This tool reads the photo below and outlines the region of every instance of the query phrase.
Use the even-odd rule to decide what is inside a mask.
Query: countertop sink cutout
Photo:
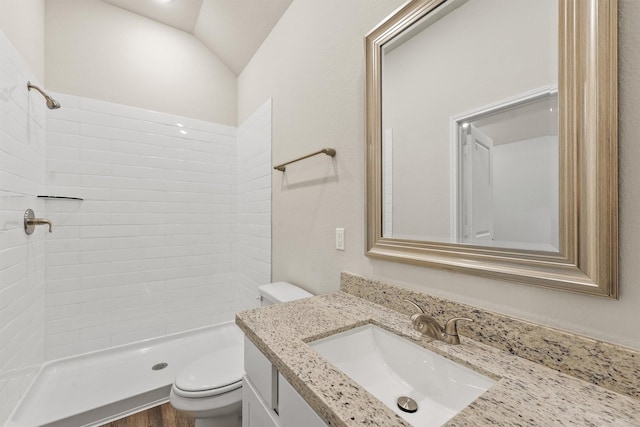
[[[494,384],[494,380],[372,324],[368,324],[309,343],[312,348],[357,383],[411,424],[417,427],[441,426],[485,392]],[[417,403],[417,411],[410,413],[400,409],[396,401],[403,396],[409,397]]]

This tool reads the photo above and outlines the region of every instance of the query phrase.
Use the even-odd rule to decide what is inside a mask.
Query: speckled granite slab
[[[413,314],[412,307],[403,302],[403,298],[416,301],[430,314],[443,323],[448,319],[454,317],[471,317],[475,323],[460,322],[459,333],[480,342],[608,389],[640,399],[640,353],[633,350],[563,331],[538,325],[521,320],[498,314],[375,280],[368,279],[348,273],[341,273],[341,290],[348,293],[403,313]]]
[[[407,315],[344,292],[336,293],[237,313],[236,322],[255,345],[267,356],[280,372],[330,426],[409,426],[405,421],[318,354],[305,343],[368,323],[373,323],[440,354],[497,379],[496,384],[456,416],[447,422],[445,426],[640,426],[640,401],[603,388],[463,336],[462,345],[455,346],[436,341],[431,342],[412,329]]]

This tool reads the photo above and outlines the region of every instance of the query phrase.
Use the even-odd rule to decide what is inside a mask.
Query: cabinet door
[[[263,402],[254,386],[246,376],[243,379],[242,408],[242,427],[281,427],[276,418],[278,416]]]
[[[288,382],[278,373],[278,399],[279,419],[281,427],[327,427],[327,425],[306,402]]]
[[[249,378],[257,393],[267,405],[272,408],[277,408],[277,370],[261,351],[245,336],[244,351],[244,366],[247,378]]]

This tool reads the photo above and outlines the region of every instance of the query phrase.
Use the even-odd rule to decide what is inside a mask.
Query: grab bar
[[[286,165],[314,156],[320,154],[325,154],[333,158],[336,154],[336,150],[332,148],[323,148],[321,150],[285,163],[275,166],[274,169],[283,172],[286,170]]]

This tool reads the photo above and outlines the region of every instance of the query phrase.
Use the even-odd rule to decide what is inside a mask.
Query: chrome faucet
[[[461,320],[473,322],[473,320],[469,318],[453,318],[447,321],[443,328],[436,319],[430,315],[426,314],[425,310],[416,303],[410,300],[406,299],[404,301],[408,302],[418,309],[421,313],[416,313],[411,316],[411,319],[414,329],[422,334],[449,344],[458,345],[460,341],[457,329],[457,322]]]

